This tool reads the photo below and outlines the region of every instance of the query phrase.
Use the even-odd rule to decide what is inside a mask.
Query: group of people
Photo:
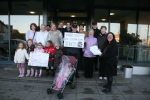
[[[47,26],[43,24],[41,26],[41,30],[37,32],[37,25],[33,22],[30,26],[30,30],[26,33],[27,49],[23,43],[19,43],[18,46],[17,51],[16,49],[14,60],[17,65],[19,69],[20,74],[19,77],[23,77],[25,73],[25,70],[26,62],[28,62],[30,53],[33,52],[37,52],[48,53],[49,55],[49,61],[48,66],[50,66],[46,68],[46,76],[50,75],[49,74],[49,70],[51,69],[53,77],[55,75],[55,71],[61,62],[61,59],[62,55],[70,55],[74,56],[76,55],[78,56],[78,60],[76,72],[76,77],[79,78],[78,71],[80,69],[84,70],[84,74],[85,78],[92,78],[93,76],[93,69],[98,70],[99,68],[99,79],[107,79],[109,83],[102,87],[106,88],[102,91],[104,92],[110,92],[113,80],[113,76],[117,76],[117,59],[118,49],[115,37],[115,35],[111,32],[106,33],[107,29],[107,27],[105,26],[101,26],[100,30],[98,29],[96,20],[92,22],[92,27],[88,32],[84,31],[84,25],[82,24],[79,25],[79,32],[78,29],[78,25],[75,23],[72,24],[72,27],[70,22],[66,22],[66,28],[62,28],[64,27],[64,23],[62,22],[59,23],[59,27],[57,30],[56,25],[57,24],[47,25]],[[84,34],[85,38],[84,43],[85,43],[84,48],[63,47],[64,39],[65,32],[74,33]],[[42,77],[42,67],[38,66],[36,67],[27,65],[27,72],[26,76],[29,76]],[[92,47],[93,46],[98,46],[99,50],[103,53],[99,55],[95,55],[90,51],[90,47]]]

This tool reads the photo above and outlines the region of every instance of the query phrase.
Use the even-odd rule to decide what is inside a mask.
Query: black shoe
[[[105,93],[111,92],[111,88],[107,88],[103,90],[101,91]]]
[[[109,85],[104,85],[103,88],[107,88],[108,86]]]

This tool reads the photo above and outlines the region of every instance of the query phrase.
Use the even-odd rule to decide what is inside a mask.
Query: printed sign
[[[78,33],[73,33],[65,32],[64,41],[64,47],[69,47],[82,48],[84,47],[84,35],[86,34]]]
[[[50,54],[44,53],[32,53],[31,51],[29,60],[28,65],[32,66],[43,67],[48,67],[49,55]]]

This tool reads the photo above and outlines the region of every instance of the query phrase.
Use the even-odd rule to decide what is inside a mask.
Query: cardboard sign
[[[70,47],[79,48],[83,48],[84,46],[84,35],[86,34],[78,33],[73,33],[65,32],[64,41],[64,47]]]
[[[28,65],[32,66],[43,67],[48,67],[49,55],[50,54],[44,53],[32,53],[31,51],[30,55]]]

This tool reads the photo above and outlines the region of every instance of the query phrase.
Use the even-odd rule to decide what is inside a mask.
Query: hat
[[[98,22],[94,21],[93,20],[92,25],[97,25],[97,23]]]
[[[78,25],[75,23],[73,23],[72,26],[73,28],[77,28]]]
[[[59,42],[58,44],[57,42],[55,45],[56,48],[56,46],[60,46]]]

